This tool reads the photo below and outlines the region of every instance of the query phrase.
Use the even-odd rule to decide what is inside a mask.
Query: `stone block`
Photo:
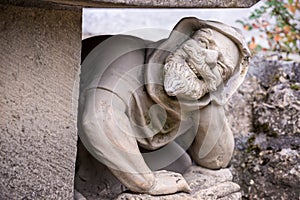
[[[80,61],[81,37],[81,9],[65,10],[56,10],[36,8],[28,8],[0,5],[0,43],[0,130],[0,199],[73,199],[73,189],[76,154],[77,132],[77,107]]]
[[[20,0],[1,0],[6,3],[17,5],[28,6],[49,7],[55,7],[55,8],[68,6],[75,7],[77,6],[82,7],[98,7],[102,8],[106,7],[113,8],[126,8],[130,7],[141,8],[243,8],[250,7],[260,0],[222,0],[224,1],[216,0],[205,1],[203,0],[199,1],[183,0],[45,0],[41,1],[35,0],[26,0],[28,1]]]

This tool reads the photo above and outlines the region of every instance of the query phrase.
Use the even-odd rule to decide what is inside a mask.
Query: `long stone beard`
[[[175,96],[186,99],[191,100],[196,100],[200,98],[206,94],[209,90],[206,85],[204,81],[199,79],[185,61],[181,56],[171,55],[167,58],[167,62],[164,66],[164,86],[165,90],[169,96]]]

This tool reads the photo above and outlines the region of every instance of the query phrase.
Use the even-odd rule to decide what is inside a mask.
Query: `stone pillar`
[[[0,101],[0,199],[73,199],[73,189],[76,154],[77,132],[77,110],[78,88],[80,65],[81,35],[81,8],[75,8],[64,10],[59,10],[39,8],[26,8],[7,5],[0,5],[0,92],[1,96]]]

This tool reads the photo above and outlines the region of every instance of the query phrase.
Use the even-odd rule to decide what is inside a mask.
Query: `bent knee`
[[[198,165],[211,169],[218,169],[227,167],[232,157],[234,148],[234,143],[229,143],[223,144],[225,143],[217,143],[210,151],[207,155],[203,155],[200,149],[195,147],[190,149],[190,153],[193,159]]]
[[[198,165],[211,169],[218,169],[227,167],[231,159],[231,155],[229,156],[230,155],[223,156],[225,155],[217,155],[219,156],[214,156],[210,157],[208,156],[202,159],[200,159],[197,161],[196,161]]]

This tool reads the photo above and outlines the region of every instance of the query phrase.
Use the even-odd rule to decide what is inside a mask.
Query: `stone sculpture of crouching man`
[[[90,39],[86,40],[83,47],[87,55],[82,64],[82,72],[81,77],[78,126],[80,140],[91,155],[108,168],[129,190],[140,193],[147,193],[152,195],[169,194],[181,191],[189,192],[189,186],[180,173],[169,171],[173,163],[182,159],[189,160],[189,155],[197,165],[212,169],[226,168],[231,158],[234,147],[234,139],[225,115],[223,106],[240,85],[246,74],[248,65],[249,51],[240,33],[236,29],[221,23],[210,21],[205,21],[194,18],[184,18],[175,27],[168,39],[156,42],[145,41],[135,37],[122,35]]]

